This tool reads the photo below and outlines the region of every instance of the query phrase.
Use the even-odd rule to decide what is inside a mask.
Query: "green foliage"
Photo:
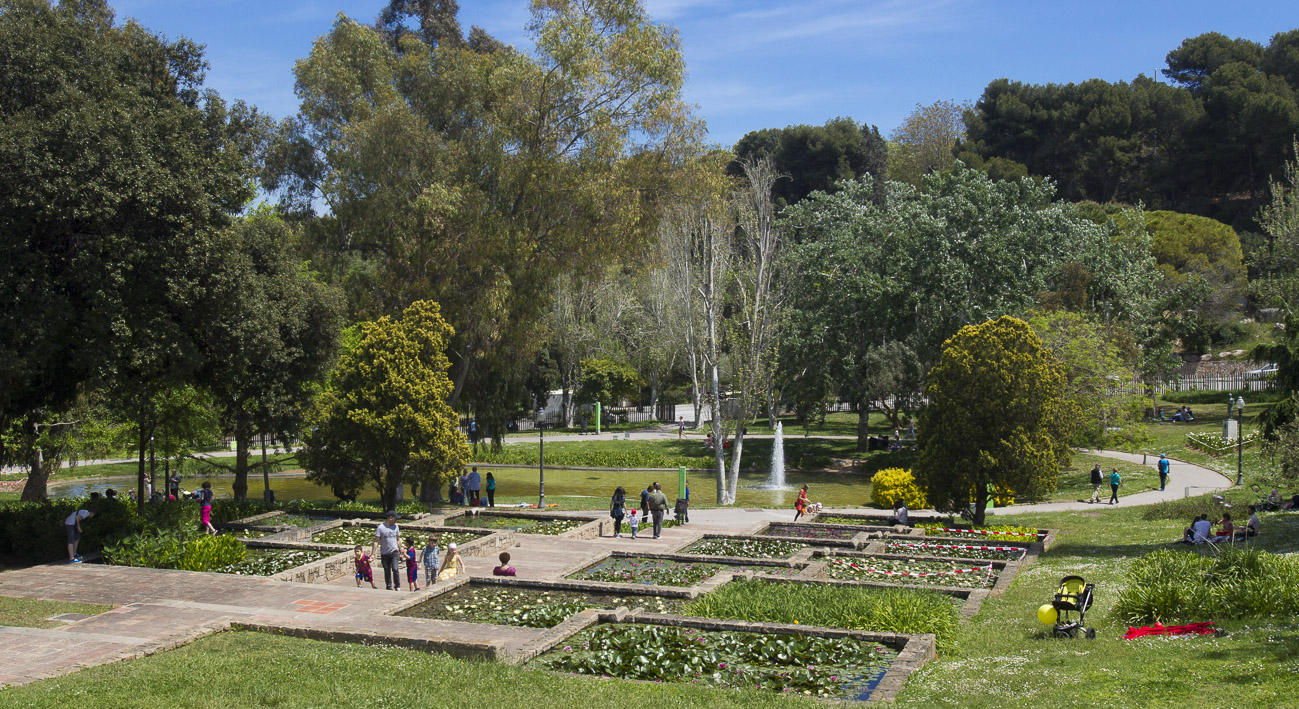
[[[241,101],[229,105],[203,84],[206,67],[201,46],[184,38],[172,42],[131,22],[115,26],[107,2],[5,2],[0,13],[0,73],[7,87],[0,105],[0,234],[0,375],[0,431],[11,419],[40,409],[61,410],[106,372],[137,380],[177,378],[190,374],[200,358],[199,335],[215,303],[206,287],[217,263],[209,261],[211,236],[255,195],[251,164],[265,120]]]
[[[437,596],[399,614],[406,616],[540,628],[551,628],[586,608],[614,609],[620,606],[643,607],[650,612],[664,613],[675,612],[683,605],[683,600],[651,596],[611,594],[598,594],[514,587],[483,586],[467,585]]]
[[[585,444],[576,445],[550,444],[546,446],[546,466],[565,467],[625,468],[673,468],[682,465],[692,468],[706,468],[713,462],[711,457],[704,455],[688,455],[676,453],[658,446],[641,446],[632,444],[607,447]],[[539,446],[530,444],[509,444],[496,451],[481,450],[475,457],[479,463],[505,465],[537,465],[539,461]]]
[[[894,131],[890,137],[888,161],[888,174],[890,179],[911,184],[918,187],[923,186],[923,177],[931,172],[952,169],[955,159],[955,147],[965,136],[963,113],[970,108],[970,104],[961,104],[948,100],[939,100],[927,106],[918,105]]]
[[[6,597],[0,596],[0,626],[17,627],[29,627],[51,629],[64,626],[63,621],[50,619],[64,613],[78,613],[88,615],[93,615],[111,610],[113,606],[105,605]]]
[[[1154,622],[1174,623],[1219,619],[1265,618],[1278,616],[1289,617],[1299,612],[1299,558],[1252,549],[1225,549],[1216,555],[1201,554],[1196,550],[1164,550],[1155,551],[1133,562],[1128,571],[1127,583],[1123,586],[1112,612],[1120,621],[1134,624]]]
[[[213,536],[195,532],[163,531],[134,534],[104,548],[104,558],[107,563],[115,565],[198,571],[210,571],[241,562],[245,556],[245,547],[238,539],[229,535]]]
[[[615,405],[624,400],[635,399],[644,383],[635,369],[625,362],[606,359],[591,358],[582,361],[579,377],[580,387],[577,393],[578,400],[582,402],[600,402],[606,407]]]
[[[801,691],[821,697],[855,698],[873,678],[883,673],[896,654],[875,644],[854,639],[701,631],[671,627],[603,624],[574,635],[564,647],[535,660],[536,665],[557,671],[651,681],[683,681],[690,679],[720,687],[755,686],[774,691]]]
[[[384,507],[395,505],[397,488],[412,480],[435,485],[463,467],[470,454],[462,432],[458,431],[458,417],[447,402],[453,387],[447,373],[450,363],[445,353],[453,329],[442,318],[438,304],[420,300],[406,309],[399,320],[385,317],[363,326],[362,341],[340,361],[327,390],[321,395],[299,458],[308,471],[308,480],[356,494],[368,480],[380,493]]]
[[[1128,418],[1137,396],[1124,392],[1136,378],[1136,373],[1125,364],[1112,334],[1107,332],[1096,317],[1066,310],[1036,312],[1027,320],[1035,333],[1063,368],[1066,379],[1065,398],[1079,414],[1079,423],[1070,444],[1094,448],[1105,440],[1106,428],[1119,425]]]
[[[1077,414],[1075,406],[1064,400],[1066,382],[1062,368],[1025,322],[1004,317],[975,326],[967,326],[945,343],[941,360],[929,373],[926,393],[931,402],[920,435],[921,454],[915,469],[918,481],[927,488],[929,503],[940,511],[965,512],[972,490],[976,497],[973,513],[974,524],[982,524],[986,505],[985,492],[995,485],[1029,498],[1043,497],[1053,491],[1061,464],[1068,461],[1068,447]]]
[[[921,523],[914,526],[926,530],[926,535],[960,538],[979,539],[994,542],[1015,542],[1020,543],[1037,541],[1038,529],[1030,527],[1011,525],[979,525],[972,528],[984,532],[994,532],[989,534],[983,534],[976,532],[958,532],[940,531],[948,526],[936,523]],[[1023,535],[1032,534],[1030,538]],[[1009,534],[996,534],[999,532]]]
[[[678,561],[667,559],[632,557],[611,557],[590,568],[568,575],[571,579],[606,582],[651,584],[667,586],[691,586],[711,577],[726,567],[718,564]]]
[[[96,515],[82,522],[83,535],[77,551],[81,553],[98,550],[121,538],[142,532],[152,521],[138,513],[133,506],[122,502],[103,500],[92,506],[84,499],[61,498],[36,502],[15,502],[0,507],[0,555],[11,556],[28,563],[42,563],[67,557],[66,538],[64,526],[67,517],[79,509],[92,509]]]
[[[241,575],[272,576],[307,564],[332,555],[333,552],[291,549],[255,549],[248,549],[242,561],[211,568],[211,571]]]
[[[952,597],[932,591],[872,588],[808,583],[776,583],[757,581],[734,581],[689,603],[683,611],[686,615],[757,622],[795,624],[883,632],[910,633],[934,633],[937,637],[940,651],[950,651],[961,621],[957,606]]]
[[[840,117],[828,120],[824,126],[798,125],[754,131],[743,136],[734,146],[735,160],[728,168],[730,175],[743,175],[742,165],[744,161],[755,161],[765,156],[771,159],[776,173],[787,176],[773,184],[772,197],[778,209],[797,203],[816,191],[830,193],[838,189],[840,181],[853,180],[870,175],[881,179],[886,173],[888,160],[886,143],[875,126],[857,123],[850,118]]]
[[[872,500],[877,506],[892,509],[900,499],[909,509],[924,509],[928,507],[925,490],[917,484],[911,471],[898,468],[888,468],[875,473],[871,480],[873,486],[872,493]]]
[[[722,537],[707,537],[684,549],[679,553],[719,556],[774,559],[786,559],[804,547],[801,543],[775,540]]]
[[[1186,524],[1201,514],[1207,514],[1212,521],[1218,519],[1224,510],[1214,499],[1214,495],[1199,495],[1195,496],[1168,500],[1145,506],[1142,510],[1142,520],[1178,520]],[[1256,501],[1257,497],[1242,489],[1238,488],[1220,493],[1232,506],[1242,508]]]

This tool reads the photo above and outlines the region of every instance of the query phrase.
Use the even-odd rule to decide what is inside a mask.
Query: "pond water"
[[[846,473],[787,473],[788,488],[780,490],[758,489],[768,482],[766,471],[741,473],[736,505],[744,507],[789,507],[791,520],[798,487],[809,484],[809,499],[834,507],[854,507],[870,504],[871,486],[866,476]],[[609,499],[616,487],[623,486],[633,504],[638,500],[639,491],[652,482],[659,481],[671,501],[680,495],[675,471],[602,471],[547,468],[544,475],[547,496],[579,496]],[[497,481],[497,498],[535,498],[538,491],[538,471],[534,469],[478,466],[480,474],[491,470]],[[334,500],[330,488],[307,481],[304,473],[273,476],[269,482],[278,500]],[[136,484],[132,476],[52,483],[49,490],[52,497],[84,497],[92,491],[102,492],[111,486],[122,492]],[[716,482],[709,472],[689,472],[687,476],[693,504],[711,505],[715,498]],[[203,481],[210,481],[217,498],[232,497],[233,476],[193,476],[184,477],[181,485],[184,490],[197,489]],[[264,486],[261,476],[249,476],[248,498],[262,499]],[[359,496],[364,500],[378,499],[378,493],[368,486]]]

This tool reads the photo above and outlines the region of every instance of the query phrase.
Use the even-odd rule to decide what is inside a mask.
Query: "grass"
[[[54,474],[48,481],[52,484],[67,480],[79,480],[88,478],[134,476],[138,474],[138,461],[120,463],[110,463],[91,465],[79,465],[69,468],[64,468]],[[203,478],[225,472],[222,468],[195,461],[187,461],[182,475],[187,479]],[[268,460],[273,462],[272,472],[296,467],[295,455],[291,453],[268,454]],[[26,477],[26,473],[0,474],[0,480],[18,480]],[[159,480],[165,476],[162,461],[158,461],[156,475]],[[256,454],[250,456],[250,464],[261,463],[260,448]],[[234,460],[233,456],[217,458],[225,465],[233,465]],[[261,470],[257,469],[256,474],[261,475]],[[146,459],[146,472],[149,463]]]
[[[52,616],[64,613],[79,613],[89,615],[94,615],[110,610],[113,606],[94,604],[76,603],[23,598],[0,597],[0,626],[10,626],[40,628],[44,629],[62,627],[65,623],[48,619]]]
[[[9,706],[61,709],[70,705],[152,709],[274,706],[284,709],[324,707],[401,707],[434,706],[458,709],[511,706],[537,706],[543,696],[547,705],[582,707],[609,706],[616,692],[615,706],[702,707],[761,709],[776,707],[825,707],[816,700],[784,697],[759,690],[718,690],[689,684],[610,682],[593,679],[568,677],[501,664],[461,660],[407,649],[340,644],[244,632],[225,632],[172,651],[112,665],[101,666],[27,686],[0,690],[0,701]],[[209,682],[176,680],[196,677],[221,678],[217,692]],[[449,678],[473,678],[472,686],[442,681]]]
[[[946,649],[955,638],[960,622],[957,603],[949,596],[933,592],[815,584],[745,581],[730,583],[688,604],[684,611],[688,615],[755,622],[791,623],[858,630],[909,633],[935,633],[941,649]]]
[[[911,678],[899,697],[900,707],[1015,707],[1036,706],[1087,707],[1290,706],[1299,686],[1299,622],[1289,617],[1248,622],[1220,621],[1231,632],[1225,637],[1121,640],[1128,626],[1113,614],[1114,602],[1127,583],[1127,571],[1134,560],[1180,537],[1184,520],[1144,520],[1142,508],[1117,508],[1081,512],[1016,515],[1015,523],[1060,529],[1056,545],[1019,575],[1003,597],[989,599],[972,622],[959,630],[954,652],[944,653]],[[1085,619],[1098,630],[1097,640],[1056,641],[1034,617],[1036,607],[1048,601],[1061,576],[1077,573],[1096,585],[1096,603]],[[1259,547],[1279,553],[1299,550],[1299,514],[1264,514]]]
[[[1050,502],[1089,500],[1092,494],[1092,486],[1090,482],[1090,471],[1097,464],[1102,465],[1103,479],[1101,494],[1102,501],[1107,501],[1110,496],[1108,477],[1114,468],[1118,467],[1121,477],[1120,500],[1125,496],[1158,488],[1158,474],[1154,468],[1111,458],[1079,453],[1072,456],[1070,464],[1067,468],[1062,469],[1058,478],[1056,491],[1047,498]]]

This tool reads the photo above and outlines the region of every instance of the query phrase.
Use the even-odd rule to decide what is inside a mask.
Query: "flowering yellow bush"
[[[872,500],[878,506],[891,509],[899,497],[909,509],[923,509],[928,507],[926,491],[918,485],[911,471],[898,468],[889,468],[878,471],[872,478],[873,487]]]

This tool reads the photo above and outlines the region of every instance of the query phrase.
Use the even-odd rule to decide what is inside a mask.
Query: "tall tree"
[[[955,161],[955,147],[965,136],[964,113],[970,109],[970,104],[961,104],[948,100],[940,100],[927,106],[918,105],[890,137],[888,164],[888,175],[891,179],[919,186],[924,175],[934,171],[951,169]]]
[[[259,207],[221,235],[216,253],[221,262],[214,291],[220,307],[202,333],[206,359],[199,375],[215,397],[225,429],[233,436],[236,448],[235,465],[227,466],[214,459],[203,458],[204,463],[229,469],[234,473],[233,492],[236,500],[246,500],[250,444],[254,434],[276,435],[283,439],[299,431],[302,417],[333,363],[341,327],[342,301],[336,291],[318,282],[288,250],[296,240],[293,229],[268,207]]]
[[[203,284],[209,239],[253,196],[252,161],[262,125],[255,111],[240,103],[229,105],[202,87],[206,66],[199,46],[188,40],[168,41],[132,23],[114,25],[112,12],[102,0],[50,4],[11,0],[0,4],[0,230],[0,348],[0,425],[37,410],[62,411],[85,384],[114,379],[140,403],[190,376],[201,360],[196,335],[211,306]],[[143,493],[143,457],[139,489]]]
[[[875,125],[857,124],[852,118],[839,117],[827,121],[823,126],[797,125],[751,132],[742,137],[734,147],[735,160],[727,170],[736,177],[744,175],[743,164],[765,156],[771,160],[775,173],[782,178],[773,185],[772,194],[778,210],[802,200],[814,191],[834,192],[839,181],[858,178],[867,175],[883,178],[888,168],[887,145]]]
[[[454,404],[487,420],[505,421],[503,408],[527,393],[522,373],[531,367],[545,338],[544,322],[555,277],[643,249],[652,230],[652,204],[669,181],[680,146],[698,141],[698,130],[680,101],[683,65],[676,32],[652,23],[635,0],[540,1],[533,3],[533,53],[479,51],[405,33],[394,48],[381,33],[342,18],[297,67],[301,114],[283,127],[277,163],[286,198],[319,198],[331,210],[313,227],[315,262],[345,287],[353,313],[362,318],[391,313],[418,299],[437,299],[455,330],[450,346]],[[451,5],[438,2],[439,16]]]
[[[300,457],[311,481],[355,494],[368,482],[378,490],[385,508],[394,508],[401,485],[411,482],[435,486],[462,468],[469,457],[469,448],[448,401],[453,386],[448,376],[450,363],[445,353],[454,329],[442,318],[438,304],[420,300],[407,308],[398,320],[385,316],[361,326],[361,338],[355,348],[343,355],[312,416]]]
[[[1032,500],[1053,491],[1058,471],[1069,458],[1068,443],[1077,411],[1065,400],[1066,380],[1060,364],[1041,343],[1026,322],[1005,316],[998,319],[964,327],[944,344],[941,359],[928,374],[926,392],[930,402],[919,436],[920,455],[915,468],[917,480],[928,490],[928,501],[941,511],[964,512],[973,498],[973,522],[982,525],[988,501],[996,485]]]

